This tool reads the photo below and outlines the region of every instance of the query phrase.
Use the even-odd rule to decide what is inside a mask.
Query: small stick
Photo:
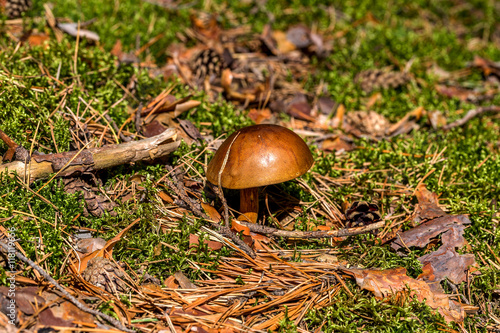
[[[6,153],[4,157],[4,161],[5,160],[11,161],[13,158],[17,148],[20,146],[15,142],[5,133],[1,130],[0,131],[0,138],[9,148]]]
[[[255,259],[256,255],[254,251],[235,233],[231,231],[230,224],[229,211],[227,203],[223,194],[216,185],[211,187],[220,199],[223,205],[224,209],[224,221],[225,221],[224,225],[220,227],[220,232],[225,236],[231,239],[236,245],[253,259]],[[253,224],[252,222],[248,224]]]
[[[15,252],[16,257],[30,266],[37,271],[49,282],[53,285],[77,307],[81,310],[91,314],[102,318],[110,323],[118,329],[126,332],[135,333],[135,331],[127,328],[124,326],[117,320],[108,315],[104,314],[99,311],[91,309],[82,303],[68,292],[54,279],[38,265],[26,257],[18,251]],[[5,251],[9,251],[9,247],[4,241],[0,240],[0,245]]]
[[[480,107],[476,109],[473,109],[467,112],[467,113],[464,117],[453,122],[442,127],[443,130],[448,130],[452,128],[462,126],[468,122],[468,121],[477,116],[483,113],[489,112],[491,111],[496,112],[500,112],[500,106],[488,106],[484,107]]]
[[[360,227],[341,229],[342,230],[319,231],[293,231],[281,230],[274,228],[262,225],[241,221],[239,223],[248,227],[250,231],[259,233],[271,236],[293,238],[300,238],[304,239],[315,238],[327,238],[340,237],[351,236],[365,233],[369,231],[375,230],[381,228],[385,225],[385,221],[375,223]]]

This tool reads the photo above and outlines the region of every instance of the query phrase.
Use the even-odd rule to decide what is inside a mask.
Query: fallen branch
[[[464,117],[444,126],[443,127],[444,130],[448,130],[455,127],[459,127],[464,125],[465,124],[470,120],[475,117],[483,113],[490,112],[500,112],[500,106],[487,106],[485,107],[478,107],[480,108],[470,110]]]
[[[384,221],[379,222],[360,227],[350,228],[338,230],[320,231],[292,231],[282,230],[262,225],[241,221],[237,221],[241,224],[249,228],[250,231],[271,236],[291,238],[300,238],[304,239],[315,238],[327,238],[351,236],[365,233],[374,230],[381,228],[385,225]]]
[[[115,145],[108,145],[98,148],[85,149],[77,151],[43,155],[33,155],[30,162],[26,163],[19,161],[8,163],[0,164],[0,173],[7,171],[12,176],[16,173],[21,176],[28,176],[30,180],[46,178],[55,173],[60,177],[75,174],[85,173],[143,160],[152,160],[167,155],[176,150],[181,141],[176,141],[176,133],[175,129],[169,129],[156,136],[141,140]]]

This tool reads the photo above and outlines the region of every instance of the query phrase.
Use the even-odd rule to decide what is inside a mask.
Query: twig
[[[451,282],[447,277],[445,280],[450,288],[452,289],[453,293],[459,295],[461,299],[465,304],[469,305],[470,303],[468,299],[461,293],[458,290],[455,284]]]
[[[4,160],[6,160],[11,161],[13,158],[17,148],[20,146],[15,142],[5,133],[1,130],[0,131],[0,138],[9,148],[4,156]]]
[[[488,106],[484,107],[478,107],[480,108],[470,110],[464,117],[444,126],[443,125],[443,130],[448,130],[452,128],[462,126],[468,122],[468,121],[477,116],[483,113],[490,112],[500,112],[500,106]]]
[[[138,107],[136,111],[135,118],[135,123],[136,133],[139,134],[141,133],[141,114],[143,106],[142,107],[142,102],[140,102]]]
[[[225,236],[229,238],[247,254],[253,259],[255,259],[256,255],[254,251],[241,239],[239,237],[236,233],[232,232],[230,226],[230,220],[228,211],[229,211],[227,203],[223,194],[217,186],[212,186],[213,191],[217,194],[221,201],[223,205],[224,209],[224,221],[225,221],[224,225],[220,227],[220,232]]]
[[[78,308],[83,311],[102,318],[111,324],[115,327],[121,330],[126,332],[135,333],[135,331],[127,328],[124,326],[117,320],[108,315],[102,313],[102,312],[88,308],[87,306],[83,304],[77,299],[64,289],[61,285],[39,266],[35,263],[26,257],[18,251],[15,251],[16,257],[30,266],[37,271],[49,282],[65,296]],[[9,247],[4,241],[0,240],[0,245],[5,251],[9,251]]]
[[[315,238],[327,238],[340,237],[351,236],[365,233],[369,231],[375,230],[381,228],[385,225],[384,221],[379,222],[360,227],[350,228],[338,230],[322,231],[293,231],[281,230],[274,228],[266,226],[243,221],[239,221],[239,223],[246,226],[253,232],[264,234],[270,236],[293,238],[300,238],[304,239]]]

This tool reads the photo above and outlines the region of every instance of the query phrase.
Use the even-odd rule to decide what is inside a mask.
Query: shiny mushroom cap
[[[276,125],[255,125],[240,129],[229,136],[220,147],[208,165],[206,177],[212,184],[218,185],[219,172],[222,170],[220,179],[222,187],[233,189],[240,189],[264,186],[284,182],[295,178],[307,172],[313,163],[313,157],[306,143],[294,132],[284,127]]]

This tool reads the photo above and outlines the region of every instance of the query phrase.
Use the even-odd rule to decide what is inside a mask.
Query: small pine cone
[[[190,66],[193,73],[196,81],[201,81],[205,79],[205,77],[209,77],[213,75],[219,76],[224,68],[224,62],[221,56],[217,52],[212,49],[205,49],[195,54],[191,62]]]
[[[356,75],[355,82],[357,82],[365,92],[370,92],[376,89],[387,89],[391,88],[394,89],[399,87],[407,83],[410,79],[410,75],[406,72],[388,71],[381,70],[377,69],[372,69],[361,72]]]
[[[363,201],[355,201],[346,212],[345,215],[347,221],[346,226],[348,228],[365,226],[381,220],[381,216],[379,212],[379,207],[375,204],[368,203]]]
[[[100,257],[96,257],[90,260],[89,260],[87,268],[82,272],[82,276],[86,281],[111,293],[119,292],[126,293],[131,289],[124,281],[125,275],[115,263],[108,259]]]
[[[32,1],[30,0],[6,0],[5,3],[5,11],[8,18],[15,18],[19,17],[25,12],[30,9],[32,5]]]

